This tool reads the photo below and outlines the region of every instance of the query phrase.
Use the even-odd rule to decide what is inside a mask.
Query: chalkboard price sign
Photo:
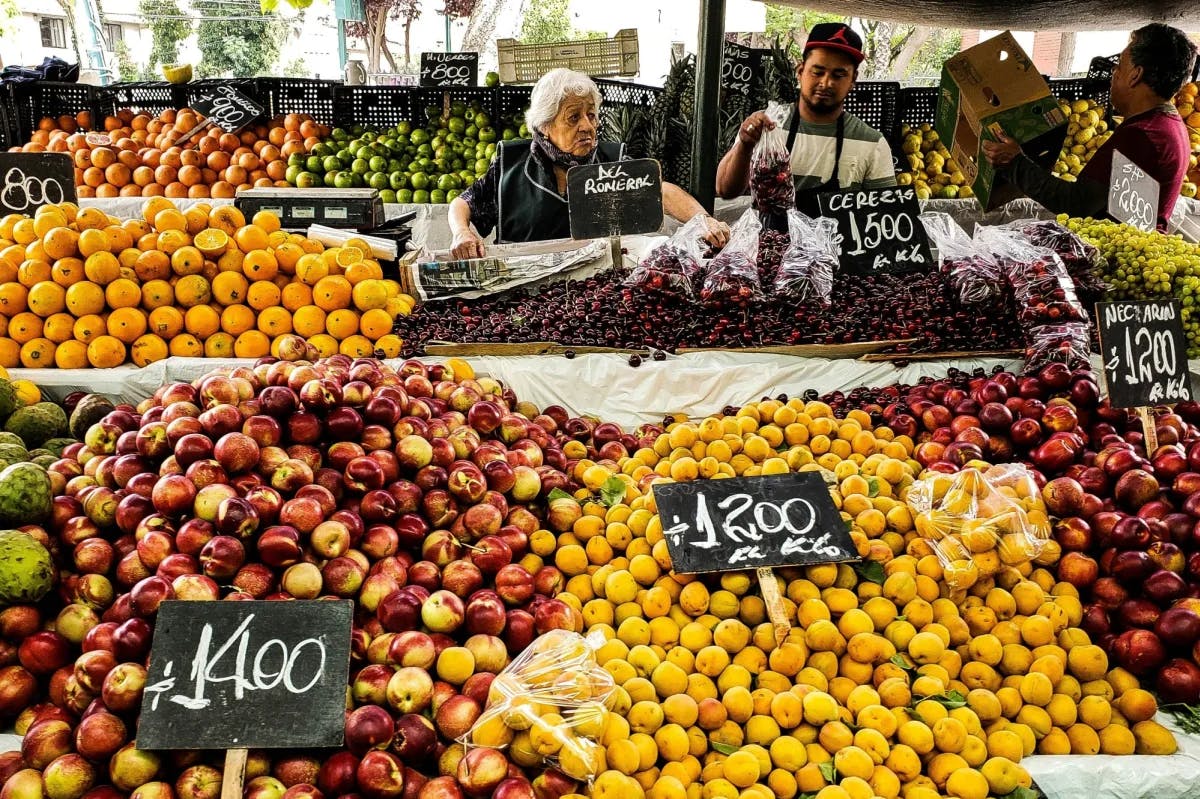
[[[237,132],[264,114],[264,108],[251,98],[227,86],[217,86],[201,90],[193,99],[192,104],[193,109],[211,123],[228,132]]]
[[[337,747],[343,742],[345,695],[349,669],[352,605],[350,601],[262,601],[228,602],[168,601],[158,611],[136,742],[139,749],[200,749]]]
[[[1108,206],[1109,214],[1118,221],[1148,232],[1156,229],[1160,188],[1159,184],[1139,167],[1118,151],[1113,151],[1112,168]]]
[[[1105,381],[1113,407],[1130,408],[1152,406],[1191,400],[1194,395],[1188,365],[1180,302],[1176,300],[1153,300],[1138,302],[1109,302],[1096,304]]]
[[[761,60],[760,53],[754,49],[732,42],[724,42],[722,68],[721,87],[725,97],[734,94],[746,94],[751,89],[755,73]]]
[[[664,524],[664,532],[675,571],[682,573],[699,573],[725,570],[851,561],[860,558],[822,477],[816,471],[721,480],[654,485],[655,501]]]
[[[479,54],[475,52],[459,52],[449,53],[423,52],[421,56],[420,85],[427,87],[473,87],[478,85],[478,70]]]
[[[33,214],[39,206],[66,202],[75,202],[77,198],[72,160],[69,155],[57,153],[0,153],[0,210],[6,213]]]
[[[567,184],[571,237],[578,240],[655,232],[660,229],[663,220],[661,167],[654,159],[634,159],[625,161],[584,165],[569,169]]]
[[[883,189],[839,192],[819,194],[818,200],[822,215],[837,220],[841,251],[839,262],[842,269],[853,274],[899,273],[928,270],[933,262],[925,230],[919,219],[920,210],[914,189],[909,186]]]

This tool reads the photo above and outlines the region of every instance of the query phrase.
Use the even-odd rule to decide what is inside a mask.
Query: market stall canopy
[[[1113,30],[1133,29],[1152,22],[1162,22],[1187,30],[1200,30],[1200,4],[1194,0],[1025,0],[1021,2],[997,3],[992,0],[908,0],[902,3],[895,0],[772,0],[774,3],[859,17],[946,27],[992,30]]]

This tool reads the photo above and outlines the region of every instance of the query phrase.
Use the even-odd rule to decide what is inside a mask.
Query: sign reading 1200
[[[731,479],[655,485],[654,493],[674,569],[682,574],[771,566],[798,565],[855,560],[859,557],[821,475],[811,472]]]

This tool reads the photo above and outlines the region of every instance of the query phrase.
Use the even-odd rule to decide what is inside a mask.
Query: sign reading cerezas
[[[192,108],[208,121],[228,132],[237,132],[264,114],[264,108],[251,98],[228,86],[217,86],[201,90],[192,100]]]
[[[1098,303],[1096,307],[1105,382],[1112,406],[1123,408],[1149,407],[1191,400],[1194,396],[1186,353],[1186,344],[1181,315],[1182,307],[1178,300],[1151,300],[1139,302],[1116,302]]]
[[[579,240],[656,232],[661,228],[663,217],[661,167],[654,159],[634,159],[625,161],[578,166],[568,170],[567,191],[572,238]]]
[[[709,480],[654,485],[653,490],[674,570],[680,573],[697,573],[779,566],[845,562],[860,558],[821,475],[812,471],[722,480]]]
[[[837,220],[840,239],[840,265],[843,270],[855,274],[902,273],[930,269],[933,262],[924,226],[919,221],[920,210],[914,189],[909,186],[870,190],[857,190],[819,194],[818,200],[822,215]]]
[[[345,697],[349,666],[352,611],[351,601],[252,601],[238,602],[166,601],[158,611],[136,740],[138,749],[198,749],[336,747],[343,742]]]
[[[1158,182],[1148,175],[1119,151],[1113,151],[1108,204],[1108,212],[1118,222],[1127,224],[1147,232],[1155,230],[1157,225],[1158,202],[1161,188]]]
[[[724,43],[721,82],[721,87],[725,97],[734,94],[744,94],[750,91],[756,73],[761,61],[761,52],[736,43],[728,41]]]
[[[58,153],[0,153],[0,211],[6,213],[33,214],[39,206],[77,201],[73,164],[70,155]]]
[[[451,53],[421,52],[420,85],[426,87],[473,87],[478,85],[478,72],[479,52],[455,52]]]

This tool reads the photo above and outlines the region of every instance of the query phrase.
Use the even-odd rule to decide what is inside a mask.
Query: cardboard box
[[[988,210],[1011,198],[1013,191],[1004,189],[982,151],[982,140],[997,140],[1001,132],[1021,143],[1026,155],[1043,166],[1050,166],[1058,156],[1065,138],[1067,119],[1035,65],[1008,31],[953,56],[944,63],[937,112],[936,131],[958,164],[981,204]]]

